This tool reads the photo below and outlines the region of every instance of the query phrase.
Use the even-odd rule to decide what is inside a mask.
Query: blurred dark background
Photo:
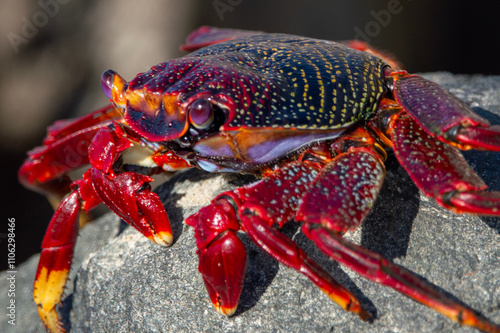
[[[378,48],[391,52],[404,64],[404,68],[411,72],[449,71],[453,73],[500,75],[499,39],[500,27],[498,3],[493,1],[372,0],[346,1],[322,0],[314,1],[214,0],[152,1],[140,2],[129,0],[91,1],[70,0],[3,0],[0,4],[0,128],[2,215],[0,234],[0,247],[3,254],[6,249],[6,227],[8,218],[16,218],[16,264],[19,264],[39,249],[44,232],[53,212],[47,201],[40,195],[24,189],[17,182],[16,173],[25,156],[25,152],[40,143],[45,134],[45,128],[55,120],[82,115],[107,103],[99,85],[100,74],[111,67],[129,81],[136,74],[147,70],[155,64],[183,54],[177,49],[188,33],[201,25],[208,25],[288,33],[333,40],[363,39]],[[7,256],[1,255],[0,269],[6,269]]]

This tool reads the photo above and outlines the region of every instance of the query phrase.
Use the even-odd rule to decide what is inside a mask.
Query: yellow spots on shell
[[[248,69],[250,80],[237,74],[235,86],[240,87],[240,93],[235,93],[234,98],[237,104],[237,114],[231,126],[261,127],[266,125],[275,128],[293,127],[298,128],[321,128],[326,129],[346,126],[350,122],[357,121],[376,108],[376,102],[385,91],[381,83],[382,72],[380,62],[376,57],[348,49],[344,46],[331,42],[315,41],[283,35],[265,35],[251,37],[252,42],[248,41],[238,43],[244,51],[244,55],[240,54],[237,63],[242,66],[246,59],[256,59]],[[227,51],[222,49],[222,55]],[[258,73],[257,77],[252,73]]]

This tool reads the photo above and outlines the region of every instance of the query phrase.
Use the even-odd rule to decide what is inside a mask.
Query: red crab
[[[151,175],[194,167],[209,171],[248,173],[264,178],[253,184],[220,194],[207,206],[185,220],[195,229],[199,267],[211,300],[218,312],[229,316],[235,312],[242,288],[246,265],[246,250],[236,234],[241,229],[264,251],[280,262],[304,274],[342,308],[358,314],[364,321],[372,317],[351,294],[278,229],[291,220],[302,222],[302,232],[327,255],[369,279],[393,288],[462,324],[490,332],[500,332],[500,327],[478,315],[471,309],[436,291],[433,286],[402,267],[342,238],[343,233],[360,225],[372,207],[384,179],[386,151],[391,149],[419,189],[445,207],[456,212],[500,216],[500,192],[487,192],[485,184],[468,165],[457,148],[500,151],[500,125],[492,126],[449,92],[432,82],[395,68],[398,64],[361,42],[338,43],[288,35],[203,27],[190,35],[184,48],[195,53],[157,65],[128,83],[113,71],[104,72],[101,80],[102,88],[113,104],[76,120],[55,122],[41,146],[31,151],[19,172],[21,183],[54,197],[64,197],[48,226],[34,286],[34,297],[41,319],[50,331],[63,331],[56,310],[66,283],[79,227],[78,216],[81,209],[86,212],[103,203],[148,238],[161,245],[170,245],[173,238],[167,214],[159,198],[150,188]],[[87,164],[91,165],[81,179],[72,182],[67,173]]]

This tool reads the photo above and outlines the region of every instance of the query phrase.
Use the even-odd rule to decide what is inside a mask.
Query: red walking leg
[[[119,112],[112,106],[107,106],[78,119],[70,120],[58,121],[48,128],[47,136],[43,142],[43,146],[34,149],[28,153],[28,157],[21,167],[18,173],[19,180],[24,186],[47,195],[56,196],[60,201],[63,196],[69,192],[69,187],[72,180],[65,174],[89,163],[88,156],[88,149],[93,138],[99,130],[110,125],[112,121],[120,116]]]
[[[490,192],[484,191],[487,187],[486,185],[467,163],[458,149],[440,142],[426,132],[417,122],[407,115],[400,115],[389,124],[396,157],[418,187],[427,195],[435,198],[440,205],[458,212],[500,216],[500,192]]]
[[[500,327],[477,315],[475,311],[458,303],[451,298],[438,292],[432,284],[426,282],[408,270],[387,260],[378,254],[363,248],[344,239],[339,235],[324,228],[318,227],[314,224],[306,224],[303,229],[306,235],[314,241],[322,251],[338,262],[343,264],[370,280],[390,287],[458,322],[462,325],[471,326],[486,332],[499,333]]]
[[[417,75],[410,75],[403,71],[397,71],[387,70],[386,74],[393,79],[394,95],[399,104],[429,133],[434,134],[441,141],[454,145],[463,150],[471,149],[500,151],[500,125],[490,126],[489,122],[475,113],[467,104],[434,82],[427,80]]]
[[[310,163],[293,163],[275,172],[268,177],[252,185],[221,194],[210,206],[206,207],[187,219],[186,223],[195,227],[197,241],[200,257],[200,271],[206,281],[216,281],[206,288],[217,309],[218,305],[214,300],[222,303],[225,308],[236,309],[238,298],[242,288],[232,287],[234,291],[239,293],[226,297],[228,287],[225,282],[230,281],[242,287],[244,275],[241,262],[246,254],[238,247],[213,261],[210,268],[204,263],[206,259],[200,254],[210,253],[212,246],[218,246],[213,239],[219,239],[223,235],[227,235],[227,227],[230,223],[232,232],[238,229],[238,218],[242,228],[260,248],[282,263],[304,274],[332,299],[343,308],[358,314],[364,321],[372,316],[361,307],[358,301],[351,293],[338,283],[289,238],[272,227],[276,224],[282,225],[292,219],[303,195],[318,172],[318,167]],[[240,258],[240,264],[232,267],[225,265],[225,258],[231,257]],[[228,273],[215,276],[213,272],[215,264],[223,266],[220,270]],[[214,230],[216,225],[224,225],[220,230]],[[236,279],[232,270],[239,272]],[[232,259],[233,263],[239,261]]]
[[[34,285],[34,291],[33,295],[35,303],[38,305],[38,312],[44,324],[50,332],[60,332],[64,331],[60,323],[56,310],[56,306],[60,301],[68,276],[73,256],[73,252],[79,228],[78,217],[81,207],[87,212],[97,206],[101,201],[94,191],[90,182],[89,172],[87,172],[82,179],[75,182],[71,185],[74,189],[61,203],[50,222],[42,244],[42,251],[37,270]]]
[[[360,224],[368,214],[382,182],[383,166],[377,155],[365,149],[355,149],[338,156],[328,165],[322,171],[304,197],[297,214],[297,220],[304,223],[303,230],[307,237],[314,241],[321,250],[334,260],[347,266],[368,279],[390,287],[430,307],[464,325],[469,325],[488,332],[499,332],[499,327],[476,315],[473,310],[459,304],[452,299],[436,291],[433,285],[424,281],[411,272],[398,265],[390,262],[378,254],[350,242],[342,238],[342,233]]]

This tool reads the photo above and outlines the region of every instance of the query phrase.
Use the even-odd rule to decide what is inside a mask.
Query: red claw
[[[210,298],[214,306],[219,313],[228,316],[233,315],[236,310],[243,285],[246,268],[246,251],[244,245],[238,238],[234,232],[228,231],[222,236],[211,243],[208,247],[198,251],[199,259],[199,270],[203,277],[204,282]]]
[[[121,152],[132,146],[132,143],[128,140],[124,138],[124,134],[120,127],[116,125],[115,131],[111,131],[107,129],[99,131],[94,137],[88,153],[90,163],[95,167],[105,173],[112,173],[112,167]]]
[[[235,234],[239,222],[252,241],[259,245],[264,251],[282,263],[304,274],[332,299],[345,309],[357,313],[364,321],[371,317],[361,306],[356,298],[347,290],[332,278],[293,241],[272,226],[280,220],[283,225],[295,212],[299,200],[316,170],[314,166],[295,163],[275,172],[267,178],[250,186],[223,193],[209,205],[187,219],[186,223],[194,227],[200,261],[199,269],[202,274],[210,297],[218,312],[228,315],[234,313],[243,283],[246,254],[243,246]],[[234,207],[238,207],[236,214]]]
[[[96,191],[105,204],[118,215],[149,239],[161,245],[169,246],[172,243],[173,237],[169,221],[163,205],[157,195],[151,191],[147,183],[153,180],[150,177],[131,172],[121,173],[114,177],[105,174],[100,170],[95,168],[91,169],[92,182]]]
[[[243,244],[236,235],[239,225],[234,210],[227,200],[221,199],[220,201],[204,208],[187,219],[186,223],[194,227],[198,249],[199,261],[199,270],[202,275],[209,296],[214,306],[219,313],[228,316],[232,315],[236,310],[243,285],[246,268],[246,251]]]

